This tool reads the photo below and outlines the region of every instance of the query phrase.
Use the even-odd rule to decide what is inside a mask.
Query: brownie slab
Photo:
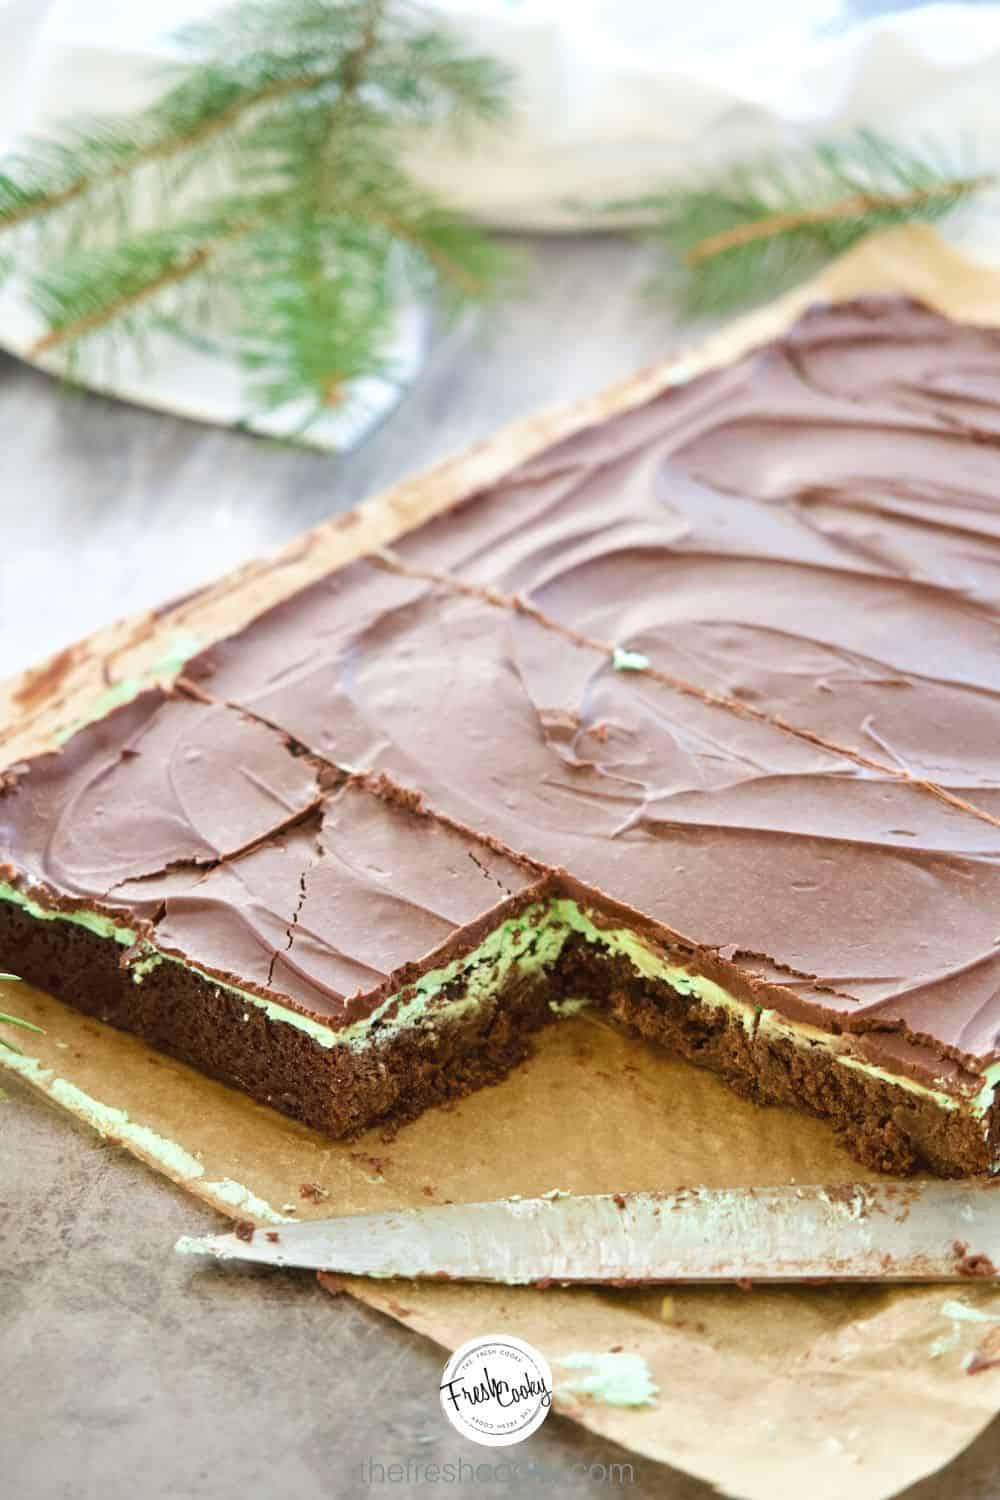
[[[0,902],[0,963],[324,1130],[342,1134],[499,1076],[524,1052],[531,1029],[583,1003],[719,1072],[742,1093],[828,1115],[862,1160],[887,1169],[971,1173],[995,1163],[1000,1069],[1000,696],[1000,334],[951,324],[913,303],[875,299],[813,311],[777,343],[555,446],[489,490],[294,596],[189,662],[175,695],[145,695],[19,771],[0,805],[0,846],[9,864]]]

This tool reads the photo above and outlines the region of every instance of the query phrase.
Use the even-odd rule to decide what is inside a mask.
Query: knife
[[[555,1192],[540,1198],[423,1207],[259,1227],[243,1224],[238,1232],[178,1240],[176,1249],[182,1253],[375,1277],[431,1278],[511,1284],[590,1283],[606,1284],[843,1281],[954,1281],[1000,1279],[1000,1179],[727,1189],[690,1189],[576,1197]]]

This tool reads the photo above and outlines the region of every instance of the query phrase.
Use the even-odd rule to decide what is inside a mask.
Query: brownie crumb
[[[265,1236],[268,1241],[272,1243],[278,1243],[280,1240],[280,1234],[276,1231],[267,1231]]]
[[[65,694],[56,697],[57,691],[63,684],[65,679],[79,662],[85,649],[77,644],[63,649],[42,664],[23,673],[19,686],[12,693],[13,700],[22,710],[35,707],[48,699],[60,702],[64,700]]]
[[[359,778],[373,792],[387,802],[399,806],[416,815],[426,816],[426,806],[423,794],[418,791],[398,784],[383,774],[374,776],[362,774]]]
[[[315,764],[317,783],[320,791],[329,792],[334,790],[343,783],[346,775],[337,767],[332,766],[328,763],[310,756],[311,763]]]
[[[26,764],[21,763],[0,771],[0,798],[13,792],[27,768]]]
[[[300,1197],[315,1202],[320,1202],[329,1197],[329,1191],[316,1182],[304,1182],[300,1184],[298,1189]]]
[[[252,1221],[248,1220],[237,1220],[234,1225],[234,1233],[236,1238],[246,1243],[250,1243],[254,1238],[256,1227]]]
[[[366,1167],[378,1177],[384,1176],[385,1170],[392,1162],[392,1158],[388,1155],[380,1156],[364,1152],[350,1152],[350,1159]]]
[[[959,1262],[957,1268],[959,1275],[969,1278],[992,1278],[996,1276],[996,1269],[992,1261],[985,1255],[980,1253],[965,1256]]]

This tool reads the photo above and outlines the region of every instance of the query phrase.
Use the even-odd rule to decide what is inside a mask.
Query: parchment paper
[[[973,1439],[1000,1405],[1000,1369],[965,1372],[969,1354],[1000,1360],[1000,1294],[980,1288],[609,1291],[512,1289],[350,1281],[347,1290],[449,1348],[478,1333],[512,1331],[542,1348],[554,1368],[559,1409],[638,1453],[674,1464],[749,1500],[811,1495],[817,1500],[880,1500],[948,1461]],[[38,1023],[45,1035],[18,1034],[23,1056],[0,1053],[0,1062],[222,1212],[266,1222],[409,1204],[536,1194],[555,1188],[581,1192],[864,1178],[821,1122],[739,1101],[716,1079],[584,1016],[549,1027],[532,1058],[501,1085],[425,1115],[388,1142],[376,1131],[352,1143],[336,1144],[24,986],[0,986],[0,1005]],[[0,690],[0,765],[34,752],[117,681],[165,660],[178,636],[227,634],[266,604],[485,483],[557,436],[645,398],[663,385],[771,336],[813,298],[883,289],[909,291],[956,317],[1000,324],[1000,275],[967,264],[926,229],[910,226],[858,248],[814,283],[719,334],[696,354],[667,362],[584,403],[518,424],[488,443],[322,527],[273,559],[247,568],[160,615],[122,622]],[[558,1391],[562,1356],[616,1350],[642,1354],[660,1391],[654,1404],[630,1410]],[[998,1319],[995,1323],[951,1317],[955,1302]],[[329,1195],[318,1203],[299,1195],[302,1183],[317,1184]]]

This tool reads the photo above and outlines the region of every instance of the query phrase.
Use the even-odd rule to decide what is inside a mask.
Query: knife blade
[[[541,1198],[433,1206],[294,1223],[177,1241],[181,1253],[374,1277],[454,1279],[508,1284],[597,1283],[625,1285],[674,1282],[951,1281],[1000,1278],[1000,1182],[973,1180],[726,1189],[691,1189],[590,1196],[549,1195]]]

